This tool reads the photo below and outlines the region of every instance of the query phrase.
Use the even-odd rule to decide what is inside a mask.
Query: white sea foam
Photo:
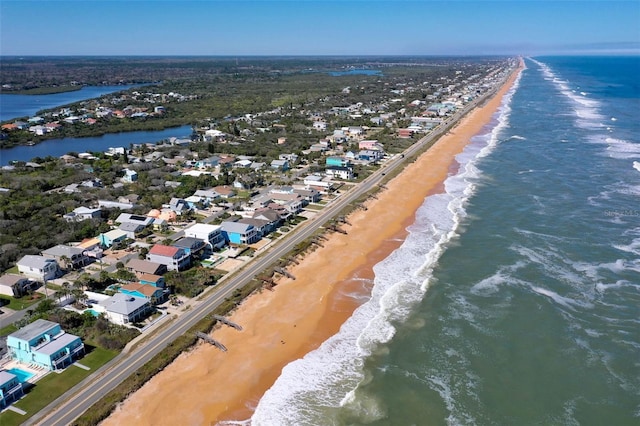
[[[588,98],[588,94],[583,91],[578,94],[570,88],[568,82],[556,76],[549,66],[537,60],[530,59],[539,66],[546,80],[553,82],[557,89],[571,101],[576,119],[576,124],[580,127],[590,129],[603,129],[606,127],[603,123],[605,116],[600,113],[601,104],[596,100]]]
[[[408,228],[409,234],[404,243],[386,259],[374,267],[375,277],[371,300],[360,306],[341,328],[339,332],[303,358],[286,366],[277,380],[260,401],[252,418],[252,425],[334,424],[331,418],[341,406],[365,419],[379,416],[383,410],[373,402],[363,403],[359,387],[367,380],[363,368],[364,360],[392,338],[396,331],[394,324],[406,321],[414,305],[421,300],[431,283],[432,271],[441,255],[455,236],[461,219],[465,214],[465,203],[475,190],[473,180],[479,173],[473,163],[490,153],[499,142],[499,133],[508,126],[509,107],[513,94],[519,85],[520,77],[505,96],[496,116],[498,122],[489,133],[473,139],[471,144],[456,159],[461,166],[457,175],[449,177],[445,183],[445,193],[428,197],[423,205],[416,213],[416,222]],[[455,423],[458,415],[451,408],[450,422]]]

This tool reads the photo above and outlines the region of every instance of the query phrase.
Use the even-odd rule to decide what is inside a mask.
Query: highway
[[[229,279],[222,280],[217,286],[209,290],[202,301],[194,302],[191,308],[176,318],[167,321],[129,352],[124,352],[29,419],[23,424],[62,425],[70,424],[115,387],[136,371],[178,337],[184,334],[196,323],[210,313],[237,289],[245,285],[259,273],[285,256],[298,244],[310,237],[321,227],[339,214],[342,209],[369,191],[379,187],[386,174],[394,171],[426,145],[444,133],[458,120],[478,104],[494,94],[496,90],[491,90],[442,123],[431,132],[410,147],[401,155],[396,155],[387,161],[376,171],[362,182],[356,185],[333,200],[313,218],[303,223],[285,238],[278,242],[265,253],[255,258]]]

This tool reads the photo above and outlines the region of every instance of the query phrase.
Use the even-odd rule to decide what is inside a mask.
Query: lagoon
[[[114,86],[86,86],[76,91],[42,95],[0,94],[0,121],[6,121],[18,118],[34,116],[39,111],[70,104],[84,100],[96,98],[111,93],[127,90],[138,85],[118,85]]]
[[[181,138],[190,137],[192,130],[190,125],[183,126],[156,131],[143,131],[107,134],[97,137],[50,139],[33,146],[17,146],[12,148],[0,149],[0,166],[6,165],[13,161],[29,161],[35,157],[60,156],[70,152],[103,152],[112,147],[123,147],[128,148],[130,144],[153,143],[173,137]]]

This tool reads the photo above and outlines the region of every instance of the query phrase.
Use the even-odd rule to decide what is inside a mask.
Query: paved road
[[[105,395],[142,366],[174,340],[188,331],[192,326],[218,306],[237,289],[242,287],[262,271],[290,252],[294,246],[308,238],[349,204],[380,184],[386,173],[392,172],[405,161],[405,157],[409,157],[417,153],[427,144],[437,138],[466,113],[495,92],[491,92],[475,101],[440,125],[432,132],[406,150],[403,155],[396,155],[365,180],[334,200],[316,216],[303,224],[300,228],[270,249],[267,253],[256,258],[238,273],[217,285],[203,301],[195,303],[192,308],[179,317],[171,321],[130,352],[122,353],[89,377],[28,420],[25,424],[66,425],[71,423]]]

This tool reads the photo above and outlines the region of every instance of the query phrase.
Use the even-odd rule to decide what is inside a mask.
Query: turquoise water
[[[28,381],[31,377],[35,376],[35,374],[18,368],[12,368],[5,371],[15,375],[21,383],[24,383]]]
[[[404,245],[376,266],[371,300],[358,309],[337,334],[315,351],[286,366],[276,382],[260,401],[251,422],[255,425],[640,425],[640,209],[640,58],[559,57],[526,59],[526,70],[491,122],[458,157],[459,173],[447,179],[444,193],[428,197],[417,213]]]
[[[88,309],[84,311],[87,312],[88,312],[95,317],[101,316],[100,315],[101,313],[96,311],[92,309]]]

